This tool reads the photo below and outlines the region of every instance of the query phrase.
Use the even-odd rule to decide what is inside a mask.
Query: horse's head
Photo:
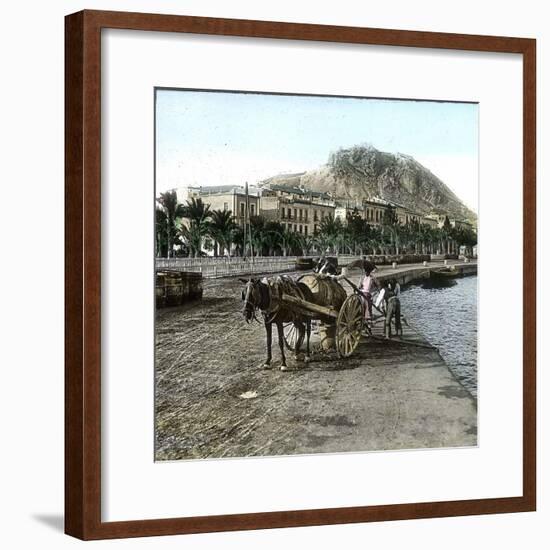
[[[251,278],[249,279],[238,279],[245,284],[245,286],[242,291],[241,296],[243,303],[243,307],[242,312],[247,323],[250,323],[255,318],[255,310],[260,308],[262,303],[261,296],[261,291],[260,287],[261,283],[258,279]]]
[[[314,260],[314,264],[313,271],[314,273],[318,273],[325,264],[326,261],[324,257],[319,257],[321,258],[317,258]]]
[[[331,259],[325,257],[321,257],[317,262],[313,270],[316,273],[321,273],[329,275],[337,275],[337,269],[334,263]]]

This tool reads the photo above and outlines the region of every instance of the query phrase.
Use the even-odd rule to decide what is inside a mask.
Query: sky
[[[318,168],[326,163],[331,152],[354,145],[369,144],[381,151],[411,155],[449,186],[464,203],[477,212],[478,204],[478,104],[465,103],[265,94],[249,93],[173,90],[157,89],[156,97],[156,192],[189,185],[206,186],[248,183],[252,185],[261,180],[280,173],[300,172]]]

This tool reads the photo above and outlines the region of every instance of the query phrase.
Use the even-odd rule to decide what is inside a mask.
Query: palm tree
[[[282,227],[279,223],[268,221],[262,216],[252,216],[250,219],[250,227],[252,244],[257,256],[261,256],[266,249],[270,253],[274,248],[279,245],[280,238],[280,234]]]
[[[210,204],[205,204],[201,198],[192,197],[190,200],[187,200],[185,205],[183,205],[183,217],[187,218],[191,221],[202,222],[208,219],[211,215],[210,210]]]
[[[403,225],[399,225],[399,240],[404,247],[406,252],[417,253],[419,248],[421,232],[420,227],[420,223],[416,220],[410,220]]]
[[[451,229],[452,228],[448,216],[446,216],[442,227],[441,228],[441,245],[442,253],[445,254],[449,253],[449,237]]]
[[[395,248],[395,253],[399,255],[399,242],[398,229],[399,223],[396,211],[396,208],[390,205],[385,209],[382,222],[383,233],[388,232],[390,239],[390,248]]]
[[[475,232],[471,229],[467,228],[454,228],[453,237],[458,247],[465,246],[465,254],[473,256],[473,248],[477,243],[477,236]]]
[[[303,256],[307,256],[311,250],[313,246],[314,242],[313,238],[309,235],[307,236],[303,234],[297,233],[296,236],[296,243],[301,250]]]
[[[187,225],[182,225],[180,229],[180,235],[189,249],[194,258],[202,254],[203,243],[204,237],[208,234],[209,228],[207,221],[197,222],[193,220]]]
[[[235,256],[244,256],[244,251],[245,247],[244,240],[244,231],[242,227],[237,226],[233,233],[232,238],[232,242],[235,246]]]
[[[267,248],[268,255],[274,255],[276,249],[281,250],[281,236],[284,231],[284,228],[280,222],[276,221],[268,221],[265,226],[266,234],[265,244]]]
[[[323,219],[319,227],[319,235],[323,239],[337,256],[339,253],[339,246],[341,243],[341,235],[343,232],[343,225],[340,218],[333,218],[331,215]]]
[[[155,225],[156,247],[156,257],[163,257],[167,252],[168,247],[167,238],[167,227],[166,216],[165,211],[161,207],[157,206],[155,214]]]
[[[183,207],[183,217],[189,220],[188,226],[184,225],[181,227],[180,232],[182,237],[195,257],[199,256],[202,252],[203,242],[204,237],[209,234],[210,224],[210,205],[203,202],[201,198],[196,198],[192,197]]]
[[[420,254],[426,254],[430,252],[431,232],[431,226],[427,224],[419,224],[418,232],[417,237],[417,253],[420,249]],[[418,244],[420,247],[418,250]]]
[[[256,257],[262,255],[263,249],[266,239],[266,234],[265,236],[266,229],[265,227],[266,223],[265,219],[261,216],[250,216],[250,240],[252,245],[253,251],[251,251],[251,254],[256,253]]]
[[[184,206],[178,202],[176,191],[168,191],[164,193],[161,193],[157,200],[161,207],[165,217],[166,229],[167,251],[167,257],[172,257],[173,253],[174,239],[178,230],[178,220],[184,216]]]
[[[298,244],[297,241],[297,233],[289,229],[284,229],[280,234],[280,246],[285,257],[289,255],[289,251],[290,253],[295,247],[296,249]]]
[[[382,233],[381,228],[374,226],[376,227],[371,227],[366,243],[369,248],[371,248],[373,255],[377,255],[383,241]]]
[[[229,256],[231,255],[231,245],[233,241],[234,234],[237,227],[230,210],[214,210],[210,212],[211,220],[209,226],[209,233],[214,241],[214,255],[217,256],[219,251],[222,256],[226,249]]]
[[[363,255],[365,246],[367,245],[371,228],[367,221],[361,217],[356,208],[352,213],[347,216],[347,236],[349,240],[350,251],[355,254],[359,253],[359,254]]]

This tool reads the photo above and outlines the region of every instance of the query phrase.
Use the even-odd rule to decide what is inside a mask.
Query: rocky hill
[[[382,152],[369,145],[360,145],[345,149],[341,149],[331,154],[327,164],[315,170],[301,173],[277,175],[261,183],[275,183],[285,186],[299,186],[315,191],[327,192],[337,198],[358,200],[376,197],[395,202],[407,207],[414,211],[427,214],[433,212],[444,213],[454,218],[476,221],[477,217],[440,179],[409,155]]]

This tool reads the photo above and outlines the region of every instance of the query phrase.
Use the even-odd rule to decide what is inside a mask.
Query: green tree
[[[235,247],[235,256],[244,256],[244,232],[243,227],[237,226],[232,236],[232,241]]]
[[[203,243],[205,237],[208,233],[208,222],[200,222],[192,221],[187,225],[183,224],[180,229],[180,234],[184,242],[189,249],[190,253],[193,257],[198,257],[202,255]]]
[[[298,240],[297,233],[287,228],[280,233],[280,238],[279,242],[284,256],[288,256],[293,250],[299,246]]]
[[[463,228],[455,228],[454,237],[458,246],[465,246],[465,255],[473,256],[473,248],[477,243],[477,235],[473,229],[469,228],[461,227]]]
[[[237,227],[230,210],[212,210],[210,213],[211,220],[209,226],[209,234],[214,242],[214,256],[223,255],[226,250],[229,257],[231,254],[231,247]]]
[[[281,240],[281,236],[284,231],[284,227],[280,222],[276,221],[267,221],[265,225],[265,230],[266,234],[264,244],[266,246],[268,255],[275,255],[276,251],[282,252]]]
[[[256,256],[262,255],[264,247],[267,242],[267,232],[266,221],[264,217],[260,216],[250,216],[250,237],[252,244],[253,250]]]
[[[338,255],[342,239],[341,238],[343,231],[343,225],[340,218],[334,218],[331,216],[326,216],[321,222],[319,229],[319,234],[323,240],[330,248],[332,252]]]
[[[373,255],[377,255],[381,249],[383,241],[383,237],[381,228],[375,226],[370,228],[369,235],[367,239],[367,245],[371,250]]]
[[[296,233],[296,243],[301,251],[302,256],[307,256],[313,248],[314,244],[314,240],[312,236]]]
[[[157,200],[164,214],[164,222],[166,227],[165,236],[166,239],[167,257],[173,257],[173,252],[174,241],[178,232],[179,224],[179,220],[185,215],[184,211],[184,207],[177,199],[177,195],[175,191],[168,191],[164,193],[161,193]],[[158,215],[159,208],[155,212]]]
[[[442,228],[441,237],[442,235],[442,252],[449,254],[451,253],[451,240],[452,226],[448,217],[449,216],[445,216],[445,219]]]
[[[390,205],[385,209],[382,221],[383,237],[389,236],[390,249],[395,250],[395,254],[399,254],[399,238],[398,229],[399,223],[398,218],[395,206]]]
[[[168,247],[166,215],[164,209],[158,206],[157,205],[155,215],[155,225],[156,247],[156,257],[162,257],[167,256]]]
[[[201,198],[192,197],[190,200],[187,200],[185,205],[183,205],[183,216],[191,221],[199,222],[203,222],[209,219],[211,215],[210,208],[210,204],[205,204]]]
[[[210,228],[210,220],[211,214],[210,209],[210,205],[204,203],[201,198],[196,198],[192,197],[183,207],[183,217],[188,220],[188,224],[182,224],[180,231],[181,236],[194,257],[200,256],[202,252],[204,238],[209,234]]]
[[[347,237],[349,241],[351,253],[363,255],[370,238],[371,227],[366,220],[362,218],[357,209],[355,209],[350,213],[348,213],[347,220]]]

